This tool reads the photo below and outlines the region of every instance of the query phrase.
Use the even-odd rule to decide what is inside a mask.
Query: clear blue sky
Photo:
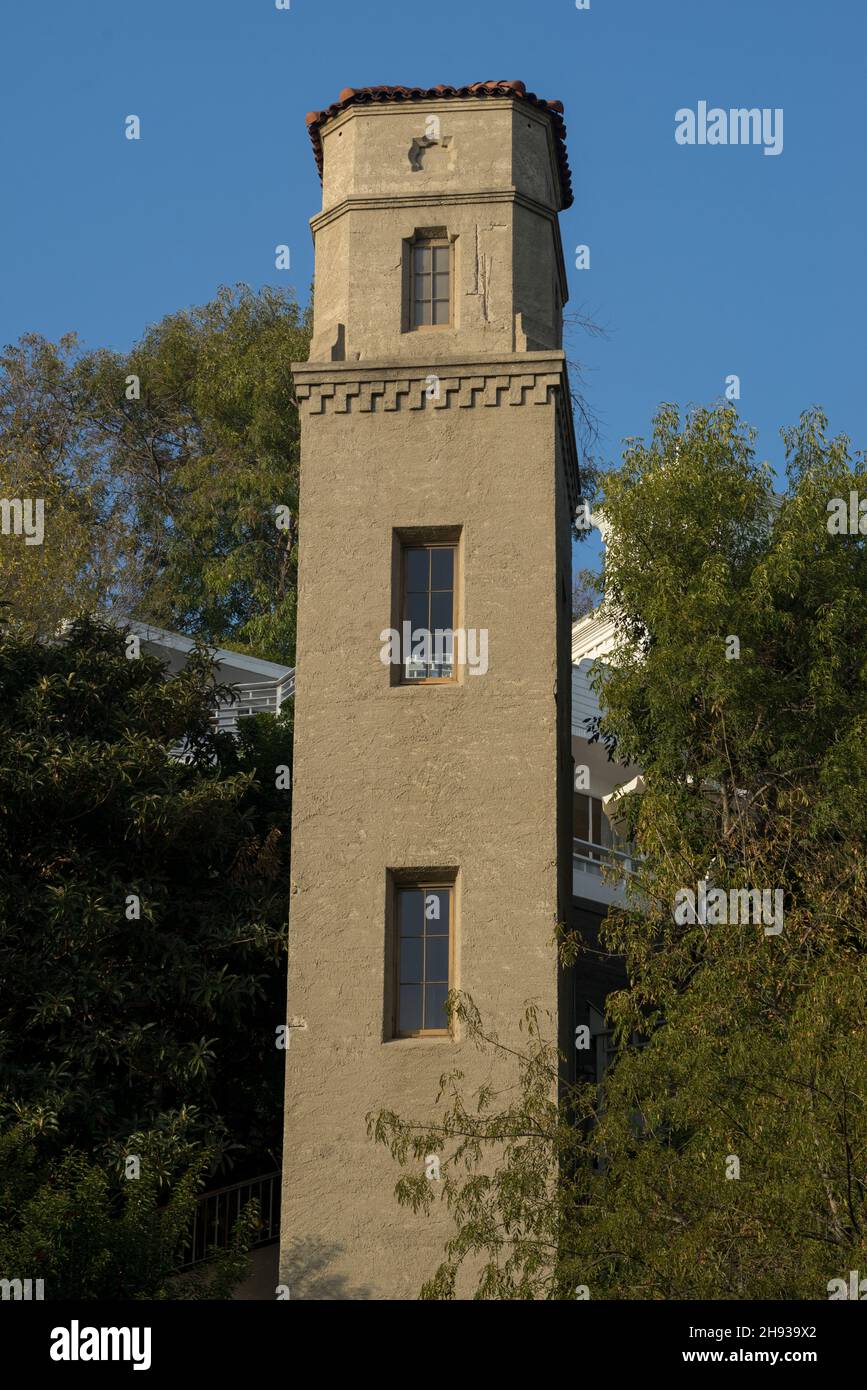
[[[777,430],[814,401],[827,407],[833,428],[866,445],[864,325],[867,321],[865,133],[865,6],[844,0],[594,0],[585,12],[568,0],[293,0],[287,13],[268,0],[43,0],[6,6],[0,25],[0,99],[4,198],[0,226],[0,337],[5,343],[32,329],[53,338],[74,329],[89,346],[125,347],[164,313],[210,298],[220,283],[293,283],[304,298],[313,272],[308,220],[318,207],[319,186],[304,122],[305,112],[328,105],[345,85],[457,83],[519,77],[538,95],[563,100],[577,201],[562,218],[573,309],[583,306],[611,332],[608,340],[575,343],[587,363],[590,400],[603,422],[602,454],[613,460],[625,435],[644,434],[660,400],[708,402],[722,395],[728,373],[741,377],[741,413],[759,428],[759,451],[778,465],[783,456]],[[709,105],[784,108],[784,150],[777,158],[754,147],[683,147],[674,142],[675,110]],[[274,270],[275,244],[291,245],[292,272]],[[124,139],[124,117],[141,117],[141,142]],[[575,270],[574,246],[591,246],[591,270]]]

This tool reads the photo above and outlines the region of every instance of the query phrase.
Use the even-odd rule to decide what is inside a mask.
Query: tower
[[[448,1027],[443,1003],[449,987],[464,990],[503,1039],[518,1044],[518,1021],[529,998],[548,1011],[562,1043],[571,1023],[552,936],[571,904],[570,543],[579,482],[561,330],[567,286],[556,213],[572,202],[561,107],[528,93],[520,82],[487,82],[468,87],[350,89],[307,121],[323,182],[323,208],[311,221],[315,246],[314,332],[309,361],[292,367],[301,416],[301,493],[286,1100],[281,1277],[295,1298],[414,1298],[442,1256],[450,1225],[444,1212],[428,1220],[401,1209],[393,1196],[398,1169],[366,1136],[365,1114],[386,1106],[409,1118],[430,1116],[442,1073],[460,1065],[468,1088],[506,1074]]]

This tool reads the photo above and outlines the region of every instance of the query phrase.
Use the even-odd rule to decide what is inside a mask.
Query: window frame
[[[404,332],[444,331],[455,327],[455,308],[454,277],[455,267],[454,240],[444,228],[417,230],[414,235],[405,241],[406,253],[405,257]],[[415,294],[416,275],[415,266],[415,252],[420,249],[443,249],[447,252],[448,296],[448,317],[445,323],[419,324],[415,323],[417,302]],[[433,315],[434,298],[433,293],[433,256],[431,256],[431,319]]]
[[[455,978],[457,875],[438,871],[422,871],[412,874],[407,871],[399,871],[391,875],[390,911],[392,944],[391,999],[388,1034],[390,1040],[396,1041],[421,1038],[454,1040],[454,1026],[449,1023],[442,1029],[400,1030],[400,948],[401,944],[399,896],[401,891],[438,892],[446,895],[448,906],[448,968],[447,995],[456,987]],[[425,982],[423,977],[419,984],[424,992]]]
[[[409,550],[451,550],[453,557],[452,592],[452,609],[450,629],[453,633],[458,629],[460,566],[460,544],[458,540],[444,540],[412,539],[398,536],[399,548],[398,558],[399,574],[397,616],[396,627],[402,642],[407,598],[407,574],[406,557]],[[458,647],[454,648],[451,675],[439,676],[407,677],[406,672],[406,655],[402,650],[397,685],[409,687],[427,685],[451,685],[459,682]],[[434,592],[444,592],[427,589],[428,597]],[[428,629],[432,637],[435,629]]]

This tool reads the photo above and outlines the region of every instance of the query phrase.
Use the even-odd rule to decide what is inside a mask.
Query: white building
[[[260,713],[278,713],[284,704],[294,695],[295,673],[293,668],[227,649],[212,649],[216,680],[220,683],[232,686],[238,695],[233,703],[221,703],[214,711],[215,724],[221,730],[235,731],[239,719]],[[114,619],[117,625],[139,637],[142,650],[162,661],[171,676],[183,668],[196,643],[192,639],[138,620],[123,617]]]
[[[590,674],[594,663],[610,653],[615,645],[615,624],[601,606],[572,625],[572,750],[576,773],[582,768],[587,769],[584,777],[576,774],[573,827],[573,898],[578,902],[603,909],[612,903],[625,901],[623,879],[616,885],[603,878],[603,867],[614,864],[622,866],[624,876],[632,870],[631,848],[619,838],[609,819],[616,820],[612,807],[613,793],[631,786],[640,775],[640,768],[609,761],[603,742],[590,743],[588,722],[600,715],[598,698],[591,684]]]

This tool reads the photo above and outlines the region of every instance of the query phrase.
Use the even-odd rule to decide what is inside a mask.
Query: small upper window
[[[411,324],[413,328],[438,327],[448,327],[451,321],[450,268],[450,246],[447,240],[427,240],[414,242],[411,249],[411,297],[412,305]]]

